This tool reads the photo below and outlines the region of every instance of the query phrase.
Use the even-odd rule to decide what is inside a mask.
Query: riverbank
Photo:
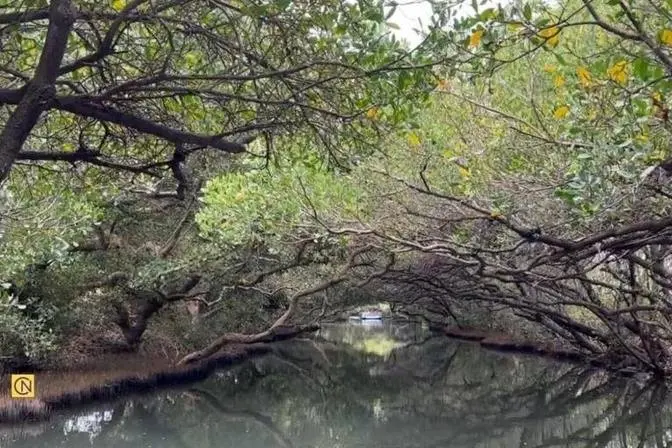
[[[46,420],[54,411],[69,407],[79,406],[94,402],[113,400],[125,395],[151,392],[158,389],[193,383],[204,380],[216,370],[228,367],[243,361],[272,352],[274,343],[289,339],[319,329],[316,324],[298,328],[280,327],[272,334],[254,343],[244,344],[229,344],[212,356],[204,360],[182,365],[176,364],[176,360],[165,356],[149,356],[137,353],[113,354],[104,354],[83,360],[75,364],[63,364],[43,370],[24,369],[0,374],[0,384],[7,384],[4,388],[0,387],[0,423]],[[14,399],[10,397],[10,373],[34,373],[36,380],[36,395],[34,399]]]
[[[638,377],[644,380],[649,379],[651,375],[632,366],[616,366],[606,358],[591,357],[581,352],[566,349],[556,344],[517,339],[509,335],[470,327],[461,328],[457,327],[445,327],[437,330],[451,338],[476,343],[486,349],[502,352],[525,354],[566,362],[580,364],[604,370],[619,375],[629,377]]]
[[[4,375],[0,376],[0,383],[8,385],[0,389],[0,423],[10,423],[46,420],[55,411],[66,408],[85,405],[93,402],[110,401],[125,395],[148,393],[158,389],[193,383],[204,380],[216,370],[228,367],[249,359],[270,353],[273,349],[270,343],[228,346],[225,350],[205,361],[187,366],[177,366],[169,359],[154,358],[150,360],[142,358],[138,355],[129,355],[114,357],[107,357],[106,362],[110,363],[104,369],[101,363],[89,370],[76,370],[72,368],[68,370],[43,372],[36,374],[36,399],[12,399],[9,394],[10,376]]]
[[[466,328],[448,327],[443,329],[444,334],[452,338],[470,341],[477,342],[484,348],[500,351],[514,352],[538,355],[564,361],[580,362],[586,360],[584,355],[579,352],[563,349],[552,344],[547,344],[531,341],[517,340],[505,334],[488,332],[472,328]]]

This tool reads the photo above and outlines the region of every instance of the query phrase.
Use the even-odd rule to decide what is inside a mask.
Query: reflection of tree
[[[271,433],[279,446],[286,448],[293,448],[292,442],[278,429],[270,418],[258,412],[250,411],[232,410],[223,405],[219,399],[214,395],[204,390],[194,388],[187,393],[192,394],[203,400],[225,418],[240,419],[249,419],[257,423],[263,428]]]
[[[329,405],[322,416],[325,422],[370,420],[377,443],[388,446],[515,446],[544,447],[557,446],[624,447],[658,437],[672,427],[669,408],[665,406],[666,389],[653,385],[643,387],[631,381],[610,379],[602,373],[559,364],[546,365],[537,359],[486,354],[474,345],[450,344],[443,340],[429,339],[418,344],[396,349],[392,356],[377,363],[373,376],[369,364],[369,357],[354,350],[328,346],[325,351],[333,365],[339,366],[338,373],[332,372],[327,388]],[[375,422],[373,406],[382,402],[386,422]],[[344,424],[342,438],[351,433],[353,441],[362,433]],[[414,436],[410,436],[414,428],[423,428]],[[350,413],[347,418],[338,418],[345,411]],[[302,391],[301,397],[308,397],[311,393]]]
[[[664,385],[641,385],[625,379],[611,379],[604,373],[584,370],[567,364],[550,364],[539,359],[485,352],[475,344],[462,344],[435,337],[401,339],[407,344],[382,358],[357,350],[353,344],[340,344],[334,334],[320,341],[296,340],[277,346],[271,355],[255,359],[219,374],[189,390],[166,392],[147,398],[132,398],[115,406],[113,416],[91,442],[85,434],[64,434],[57,423],[38,436],[6,445],[12,448],[52,446],[125,447],[147,446],[204,448],[236,446],[242,448],[282,447],[347,448],[369,446],[434,448],[445,447],[587,447],[592,448],[663,447],[672,429],[672,412],[668,403],[669,393]]]

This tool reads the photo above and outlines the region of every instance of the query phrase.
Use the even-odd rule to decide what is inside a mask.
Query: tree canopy
[[[108,1],[104,2],[61,0],[57,1],[7,1],[0,5],[2,52],[0,56],[0,121],[2,128],[0,151],[0,182],[6,178],[14,164],[16,172],[3,193],[22,201],[22,208],[44,208],[54,194],[61,194],[57,216],[70,210],[79,217],[83,230],[101,219],[100,207],[124,190],[152,189],[164,176],[173,177],[178,198],[196,182],[185,170],[185,161],[193,154],[206,148],[230,155],[250,150],[249,143],[255,140],[254,156],[270,160],[276,147],[308,147],[333,166],[349,167],[352,154],[375,151],[377,136],[411,117],[419,99],[428,97],[431,61],[424,52],[412,51],[389,35],[383,2],[366,1],[350,4],[335,2]],[[70,239],[68,217],[54,236]],[[44,226],[33,221],[33,230]]]
[[[2,138],[2,180],[15,160],[78,162],[153,176],[161,169],[172,168],[190,153],[206,146],[228,153],[242,153],[251,140],[265,137],[267,146],[280,137],[312,132],[315,141],[336,156],[339,148],[371,139],[371,131],[361,122],[367,109],[390,106],[389,114],[376,114],[378,126],[401,121],[409,113],[403,98],[421,91],[428,79],[413,67],[429,62],[383,34],[386,26],[382,2],[305,2],[133,1],[94,2],[61,0],[52,2],[28,1],[5,3],[0,16],[3,37],[1,102],[6,105]]]
[[[134,312],[117,303],[116,322],[126,329],[144,330],[148,319],[169,303],[199,297],[218,312],[229,290],[262,292],[273,329],[291,320],[308,321],[344,303],[308,299],[340,284],[383,291],[397,309],[446,322],[504,315],[538,337],[558,341],[595,361],[668,375],[672,370],[669,283],[671,258],[669,97],[672,93],[672,4],[666,1],[515,1],[496,7],[451,0],[432,2],[433,11],[418,47],[411,48],[390,34],[393,4],[380,1],[320,1],[116,0],[108,3],[56,0],[0,3],[0,58],[0,181],[3,185],[1,254],[8,262],[0,268],[1,277],[15,280],[32,263],[55,258],[63,270],[95,266],[90,285],[141,302]],[[223,335],[201,353],[211,353],[229,340],[251,340],[248,334]],[[80,242],[94,235],[94,246]]]
[[[27,286],[49,266],[89,273],[79,279],[91,288],[114,288],[142,305],[131,311],[113,300],[115,321],[126,335],[143,332],[148,318],[170,301],[187,298],[200,276],[188,275],[177,289],[164,287],[170,273],[207,268],[202,260],[218,259],[217,249],[188,247],[192,242],[245,246],[250,240],[249,225],[262,209],[275,206],[266,188],[275,188],[266,175],[247,171],[272,166],[305,166],[308,177],[326,182],[333,173],[345,173],[362,157],[380,150],[381,137],[406,124],[427,99],[435,82],[432,68],[436,62],[428,51],[409,47],[389,33],[390,10],[383,1],[325,2],[186,0],[182,1],[118,0],[107,2],[65,0],[0,2],[0,193],[0,245],[2,290],[18,320],[30,314],[17,297],[41,294]],[[176,228],[162,234],[159,214],[147,213],[154,224],[136,225],[136,213],[145,213],[147,204],[185,209]],[[235,195],[204,200],[211,205],[198,216],[199,230],[183,238],[193,221],[194,203],[206,181],[223,172],[229,174],[225,183],[214,179],[204,191]],[[236,210],[228,201],[247,195],[239,190],[248,176],[265,182],[255,206]],[[260,228],[297,225],[298,208],[277,203],[275,219],[256,221]],[[335,201],[340,193],[323,189],[325,206]],[[181,253],[172,259],[169,255],[180,238],[184,243]],[[225,185],[243,173],[238,186]],[[287,177],[284,187],[301,186]],[[231,223],[224,232],[220,227],[223,218]],[[111,248],[111,256],[95,257]],[[20,338],[27,333],[10,330]],[[35,331],[47,331],[41,323]]]
[[[669,2],[592,2],[588,0],[552,3],[515,2],[507,8],[489,8],[457,21],[446,31],[447,13],[437,19],[436,38],[453,51],[425,126],[409,134],[404,152],[368,170],[378,176],[372,193],[382,197],[382,184],[400,188],[395,198],[386,196],[386,207],[397,219],[368,221],[346,232],[370,239],[407,258],[384,278],[400,287],[398,304],[415,314],[419,309],[432,318],[442,317],[462,325],[480,316],[493,323],[493,316],[505,316],[502,326],[520,325],[520,332],[566,344],[589,359],[617,368],[647,370],[663,376],[670,373],[669,282],[670,257],[669,160],[670,129],[668,113],[670,64],[669,17],[671,12]],[[340,235],[347,230],[333,228]]]

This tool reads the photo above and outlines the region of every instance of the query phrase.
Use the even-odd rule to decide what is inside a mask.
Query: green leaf
[[[487,21],[493,19],[497,17],[497,10],[494,8],[489,8],[480,13],[479,18],[479,19],[483,21]]]
[[[554,52],[552,53],[555,58],[561,65],[566,66],[567,64],[566,60],[565,60],[559,52]]]
[[[647,81],[649,79],[649,75],[650,61],[647,59],[639,57],[632,63],[633,71],[634,76],[643,81]]]
[[[638,98],[633,100],[633,104],[635,111],[635,115],[638,117],[648,117],[649,113],[649,101],[645,100],[641,98]]]
[[[184,57],[185,62],[190,66],[194,66],[198,64],[201,60],[201,56],[198,52],[194,51],[190,51],[185,54]]]
[[[293,0],[275,0],[275,4],[279,9],[280,11],[284,11],[288,8],[292,1]]]
[[[551,22],[552,21],[548,18],[542,18],[536,22],[535,25],[538,28],[543,28]]]

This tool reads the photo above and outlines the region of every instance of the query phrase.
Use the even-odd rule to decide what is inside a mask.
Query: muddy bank
[[[557,347],[551,344],[530,341],[518,340],[506,334],[489,332],[473,328],[469,328],[448,327],[442,329],[443,333],[452,338],[476,342],[485,348],[498,351],[537,355],[563,361],[580,362],[588,362],[595,365],[595,360],[589,360],[581,353]]]
[[[148,393],[158,389],[172,387],[204,380],[216,370],[231,366],[248,359],[270,353],[273,349],[271,344],[262,343],[242,346],[233,346],[206,361],[193,365],[177,367],[170,365],[168,361],[146,364],[144,370],[136,371],[114,368],[107,372],[94,370],[86,372],[45,372],[36,374],[36,387],[37,393],[35,399],[12,399],[9,395],[10,378],[4,374],[0,381],[8,386],[0,395],[0,423],[13,423],[27,421],[36,421],[48,419],[52,412],[62,409],[97,402],[114,400],[126,395]]]
[[[148,393],[161,389],[202,381],[216,371],[249,359],[273,352],[275,343],[283,340],[290,339],[306,332],[316,331],[319,326],[302,327],[299,332],[282,329],[267,342],[229,345],[208,359],[191,364],[177,366],[174,359],[155,357],[145,357],[139,354],[129,355],[106,355],[98,359],[49,371],[36,371],[26,370],[21,373],[35,373],[37,394],[35,399],[12,399],[9,394],[10,376],[6,373],[0,374],[0,383],[7,387],[0,386],[0,423],[11,423],[47,420],[53,411],[99,402],[115,400],[127,395]]]
[[[521,340],[506,334],[471,328],[448,327],[438,330],[449,337],[477,343],[483,348],[503,352],[524,354],[580,364],[608,371],[619,376],[634,377],[645,379],[652,377],[649,373],[640,369],[635,365],[630,365],[617,362],[607,356],[592,356],[576,351],[568,350],[551,343]]]

